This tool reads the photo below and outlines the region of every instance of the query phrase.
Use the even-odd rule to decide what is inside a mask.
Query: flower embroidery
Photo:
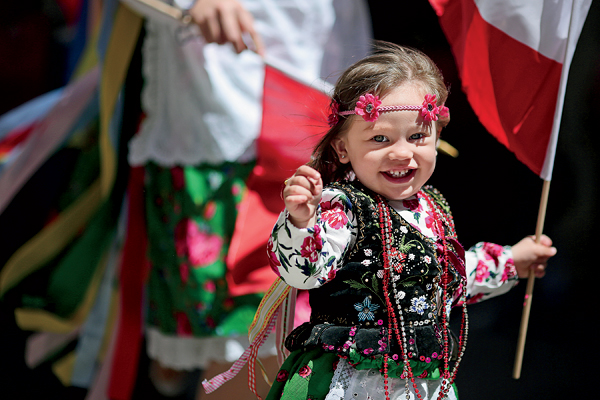
[[[331,269],[328,273],[328,281],[330,281],[334,279],[336,275],[336,269],[332,268]]]
[[[312,372],[311,368],[307,365],[304,365],[306,366],[301,367],[298,373],[300,377],[304,378],[308,377],[311,373]]]
[[[476,282],[484,282],[489,276],[490,278],[490,273],[488,265],[484,262],[483,261],[479,261],[476,268],[476,279],[475,277]]]
[[[439,233],[435,222],[435,215],[427,210],[426,214],[425,223],[427,228],[431,230],[435,235],[439,236],[440,232]]]
[[[279,276],[280,276],[280,274],[278,270],[278,267],[282,265],[281,264],[275,252],[273,251],[275,246],[274,242],[272,237],[271,236],[267,244],[267,251],[270,265],[272,270]]]
[[[359,100],[356,104],[355,111],[356,115],[362,116],[364,120],[369,122],[376,121],[379,116],[379,111],[378,109],[381,104],[379,97],[371,94],[367,94],[359,97]]]
[[[280,370],[277,375],[276,378],[276,379],[278,382],[282,382],[286,381],[289,375],[289,372],[285,370]]]
[[[411,299],[411,306],[409,309],[410,311],[418,313],[419,315],[423,315],[425,311],[430,306],[426,303],[425,296],[419,296],[421,297]]]
[[[321,219],[327,222],[328,225],[334,229],[338,230],[344,227],[348,222],[348,218],[346,214],[343,210],[343,205],[339,202],[334,202],[329,201],[321,203]]]
[[[373,312],[377,310],[380,306],[377,304],[372,304],[369,297],[365,297],[364,301],[362,303],[358,303],[354,304],[354,308],[359,311],[358,318],[359,316],[359,321],[363,321],[367,320],[371,321],[375,319]]]
[[[175,245],[177,255],[181,257],[187,256],[194,267],[205,267],[215,262],[220,256],[223,244],[223,240],[220,236],[201,231],[197,223],[187,218],[180,221],[175,228]]]
[[[184,171],[182,167],[174,167],[170,169],[170,172],[172,180],[172,185],[174,190],[180,190],[185,186],[185,182]]]
[[[213,218],[215,215],[217,210],[217,206],[215,202],[213,201],[209,201],[205,206],[203,215],[205,219],[209,220]]]
[[[211,280],[207,280],[204,284],[204,290],[208,293],[214,293],[216,290],[216,286],[215,282]]]
[[[177,334],[181,336],[191,336],[192,334],[192,327],[187,315],[183,312],[176,312],[175,318],[176,320],[177,328]]]
[[[501,278],[501,282],[504,282],[517,276],[516,268],[514,264],[514,260],[510,257],[506,262],[502,277]]]
[[[314,235],[305,238],[301,247],[300,251],[300,255],[303,257],[308,258],[309,261],[313,263],[318,260],[318,255],[322,247],[322,240],[320,236],[320,229],[317,224],[314,228]]]
[[[184,285],[187,283],[189,276],[189,266],[187,262],[182,262],[179,267],[180,276],[181,280]]]
[[[389,252],[388,257],[389,264],[398,272],[400,272],[402,265],[402,261],[403,263],[406,259],[407,255],[398,251],[395,247],[392,247]]]
[[[495,265],[499,265],[499,259],[502,254],[503,250],[503,248],[501,245],[485,242],[482,247],[482,251],[484,252],[484,257],[488,260],[493,260]]]
[[[422,209],[419,202],[418,198],[414,198],[412,199],[407,199],[403,200],[403,206],[407,208],[409,210],[415,212],[421,211]]]

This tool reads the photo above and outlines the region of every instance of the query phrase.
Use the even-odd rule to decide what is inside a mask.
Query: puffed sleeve
[[[312,227],[300,229],[294,226],[288,219],[288,213],[285,209],[280,215],[274,227],[267,246],[267,250],[271,267],[288,285],[301,289],[309,289],[319,287],[334,277],[347,250],[354,245],[357,233],[357,226],[352,209],[352,205],[345,194],[337,190],[331,189],[324,189],[317,213],[317,223]]]
[[[518,277],[514,263],[512,253],[512,248],[509,246],[502,246],[492,243],[482,242],[477,244],[467,251],[465,255],[466,261],[467,285],[467,303],[474,303],[506,293],[518,283]]]

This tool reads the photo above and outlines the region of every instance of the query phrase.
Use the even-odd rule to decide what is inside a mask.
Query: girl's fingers
[[[289,195],[285,197],[285,200],[286,204],[293,205],[301,205],[306,203],[310,200],[309,199],[306,195],[299,194],[297,195]]]
[[[295,174],[296,175],[301,175],[313,180],[314,181],[319,181],[321,177],[318,171],[306,165],[301,165],[297,170]]]
[[[546,265],[544,264],[539,264],[535,265],[534,263],[531,268],[534,274],[537,278],[540,278],[544,276],[546,272]]]
[[[289,178],[286,184],[284,191],[289,189],[300,190],[300,188],[307,190],[312,195],[316,195],[318,190],[323,188],[318,186],[318,182],[316,182],[311,178],[304,176],[296,175],[290,178]]]

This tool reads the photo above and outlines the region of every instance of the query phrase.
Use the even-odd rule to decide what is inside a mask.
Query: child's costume
[[[300,230],[287,221],[287,212],[283,212],[274,228],[268,250],[273,268],[289,286],[310,290],[311,320],[294,330],[286,339],[286,347],[292,352],[283,365],[267,399],[344,399],[405,398],[407,386],[414,393],[415,386],[423,398],[437,397],[440,390],[452,398],[457,397],[451,384],[465,344],[468,322],[465,309],[459,335],[454,335],[447,328],[451,306],[479,300],[506,292],[518,281],[510,248],[486,243],[479,244],[465,254],[457,240],[449,207],[439,192],[429,187],[423,189],[414,197],[400,201],[386,201],[356,181],[336,182],[324,190],[315,226]]]

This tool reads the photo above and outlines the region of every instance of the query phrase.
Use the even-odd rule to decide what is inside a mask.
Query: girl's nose
[[[388,155],[391,160],[400,160],[412,158],[413,154],[412,148],[409,143],[403,142],[398,142],[389,148],[389,152]]]

